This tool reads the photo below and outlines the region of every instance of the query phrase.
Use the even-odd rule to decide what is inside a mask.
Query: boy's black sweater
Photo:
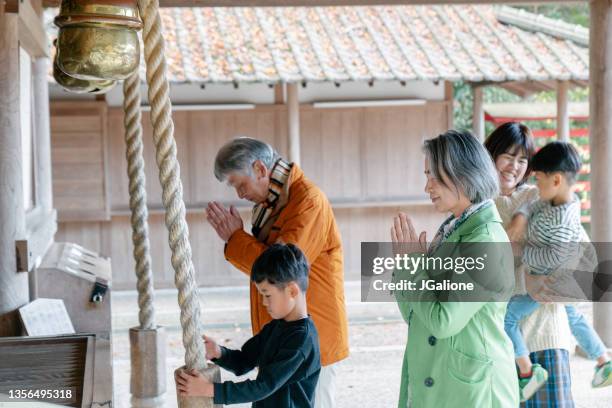
[[[314,394],[320,371],[320,358],[318,334],[310,317],[294,321],[274,320],[264,326],[260,333],[248,340],[240,350],[231,350],[221,346],[222,356],[212,361],[237,375],[243,375],[258,366],[258,373],[256,379],[236,383],[228,381],[214,384],[214,404],[230,404],[252,402],[254,408],[288,408],[292,407],[303,408],[314,406]]]

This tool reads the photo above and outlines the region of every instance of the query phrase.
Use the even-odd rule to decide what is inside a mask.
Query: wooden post
[[[29,301],[28,273],[17,273],[16,258],[16,239],[23,237],[25,230],[25,214],[23,200],[23,191],[20,122],[20,92],[18,29],[18,15],[4,12],[4,4],[0,2],[0,62],[0,122],[0,336],[11,336],[20,335],[21,328],[16,310]]]
[[[165,404],[166,382],[166,336],[164,327],[158,327],[154,329],[142,329],[138,327],[134,327],[129,329],[130,349],[130,358],[131,364],[130,377],[131,407],[136,408],[145,407],[149,408],[156,407],[163,407]]]
[[[589,85],[590,93],[590,116],[591,126],[590,130],[591,180],[591,234],[593,242],[607,243],[609,246],[612,241],[612,189],[610,185],[609,167],[612,160],[612,98],[612,77],[609,73],[612,69],[612,3],[608,0],[591,0],[590,5],[590,81]],[[608,347],[612,347],[612,303],[597,302],[593,304],[594,320],[594,326],[601,338]],[[611,295],[612,288],[608,288],[607,298]],[[601,265],[606,260],[599,259]]]
[[[298,83],[286,83],[288,111],[288,150],[289,154],[288,161],[300,164],[300,133],[299,110],[298,87]]]
[[[482,87],[473,85],[472,90],[473,88],[473,134],[479,141],[484,142],[485,136],[484,116],[483,95],[483,91]]]
[[[449,81],[445,81],[444,87],[444,95],[447,106],[448,128],[451,129],[454,127],[454,86],[453,82]]]
[[[557,138],[561,141],[569,142],[570,138],[569,107],[568,96],[569,82],[567,81],[557,81]]]
[[[283,83],[278,83],[274,85],[274,104],[281,104],[281,105],[285,103]]]
[[[36,148],[36,170],[35,175],[38,204],[42,207],[45,213],[49,212],[53,209],[52,196],[51,157],[50,122],[48,74],[49,59],[44,57],[35,59],[33,74],[34,114],[35,117],[33,142]]]

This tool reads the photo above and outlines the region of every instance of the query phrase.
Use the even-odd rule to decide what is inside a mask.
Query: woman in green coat
[[[394,282],[411,281],[415,290],[394,291],[403,319],[408,323],[408,340],[403,362],[400,394],[398,407],[430,408],[514,408],[519,406],[519,394],[512,345],[504,330],[504,320],[506,305],[514,286],[513,258],[510,245],[497,210],[491,199],[498,195],[498,178],[487,151],[469,132],[449,131],[424,143],[426,184],[425,189],[437,211],[452,214],[441,226],[429,246],[424,231],[418,236],[410,218],[401,212],[395,219],[391,234],[395,252],[428,259],[455,260],[442,268],[440,263],[412,271],[395,269]],[[438,287],[421,289],[424,282],[437,282],[472,283],[475,289],[461,291]],[[470,257],[485,267],[466,270],[456,261]]]

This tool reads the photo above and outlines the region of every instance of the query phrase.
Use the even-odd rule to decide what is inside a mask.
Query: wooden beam
[[[494,0],[160,0],[161,7],[282,7],[305,6],[317,7],[324,6],[352,6],[375,5],[418,5],[441,4],[529,4],[554,3],[569,3],[586,2],[586,0],[581,1],[573,0],[520,0],[516,1]],[[57,7],[59,4],[59,0],[44,0],[45,7]]]
[[[483,87],[477,86],[473,86],[473,128],[473,133],[479,141],[484,142],[485,135],[484,116],[484,106]]]
[[[31,0],[25,0],[18,3],[19,28],[18,30],[20,46],[24,48],[32,58],[41,57],[45,57],[49,56],[49,49],[47,36],[43,26],[43,20],[41,15],[37,14]]]
[[[33,140],[35,144],[36,157],[35,164],[35,181],[37,205],[40,205],[46,213],[50,212],[53,208],[52,199],[52,176],[51,153],[50,118],[48,72],[49,62],[48,58],[43,57],[36,59],[33,65],[33,90],[34,106],[33,110],[34,116],[34,135]]]
[[[608,75],[612,68],[612,3],[608,0],[591,0],[590,5],[590,73],[590,125],[591,205],[591,238],[593,242],[607,243],[612,242],[612,190],[610,186],[610,176],[609,167],[612,160],[612,101],[610,97],[612,93],[612,76]],[[594,302],[593,307],[594,327],[607,347],[612,347],[612,303]],[[610,264],[610,258],[599,259],[600,265]],[[607,299],[612,298],[612,288],[608,288]]]
[[[298,87],[298,83],[288,83],[286,86],[288,110],[288,154],[289,152],[288,161],[300,164],[300,127],[299,110]]]
[[[43,1],[41,0],[31,0],[32,7],[36,13],[38,15],[42,17],[43,17],[44,10],[43,5]]]
[[[4,6],[4,12],[9,13],[17,13],[18,11],[18,0],[0,0],[0,11],[3,11],[1,10]]]
[[[23,191],[20,122],[20,81],[19,68],[18,15],[4,12],[4,8],[0,8],[0,67],[0,164],[0,233],[0,337],[20,335],[20,323],[16,310],[29,301],[28,273],[17,273],[16,241],[22,238],[25,232],[25,215],[23,201]]]
[[[34,176],[36,193],[35,198],[36,207],[26,215],[26,236],[18,248],[25,249],[19,259],[28,261],[21,270],[31,271],[32,267],[37,267],[54,239],[57,228],[57,214],[53,208],[52,197],[50,118],[48,86],[49,59],[45,57],[36,59],[32,65],[32,92],[34,101],[32,113],[34,118],[32,143],[35,147]],[[32,295],[36,295],[36,274],[32,273],[30,277],[30,299],[33,299]]]
[[[441,4],[508,4],[508,2],[503,0],[160,0],[162,7],[179,7],[183,6],[192,7],[279,7],[302,6],[318,7],[323,6],[352,6],[375,5],[418,5]],[[513,4],[546,3],[546,2],[557,3],[567,2],[572,3],[577,2],[570,0],[526,0],[522,1],[509,2]]]
[[[568,142],[570,133],[569,108],[568,96],[569,82],[567,81],[557,81],[557,136],[558,140]]]

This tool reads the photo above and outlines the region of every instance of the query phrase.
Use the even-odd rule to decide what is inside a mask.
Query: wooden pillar
[[[17,273],[16,258],[16,239],[23,237],[25,230],[25,214],[23,202],[23,192],[20,123],[19,97],[20,93],[18,30],[18,14],[4,13],[4,4],[0,2],[0,62],[0,122],[0,336],[20,335],[20,325],[16,310],[29,301],[28,282],[28,273]]]
[[[299,110],[298,87],[298,83],[286,83],[288,111],[288,150],[289,154],[288,161],[300,164],[300,127]]]
[[[569,142],[570,138],[569,104],[568,99],[569,81],[557,81],[557,138],[561,141]]]
[[[274,104],[283,104],[285,103],[284,92],[284,88],[282,83],[278,83],[274,85]]]
[[[479,141],[484,142],[485,136],[484,109],[484,105],[483,88],[479,86],[473,86],[473,134]]]
[[[34,116],[34,136],[33,140],[36,150],[35,175],[38,205],[42,207],[45,213],[49,212],[53,209],[52,196],[52,181],[50,121],[49,99],[48,74],[49,59],[45,57],[35,59],[33,71]]]
[[[444,97],[447,104],[447,108],[448,128],[450,129],[454,128],[454,86],[453,82],[449,81],[445,81],[444,87]]]
[[[612,69],[612,0],[591,0],[590,5],[590,81],[589,85],[590,93],[590,116],[591,126],[590,130],[591,178],[591,234],[593,242],[612,243],[612,189],[610,185],[609,167],[612,162],[612,97],[612,77],[610,73]],[[612,303],[597,302],[593,304],[594,318],[594,327],[608,348],[612,346]],[[608,288],[607,299],[611,296],[612,288]]]

